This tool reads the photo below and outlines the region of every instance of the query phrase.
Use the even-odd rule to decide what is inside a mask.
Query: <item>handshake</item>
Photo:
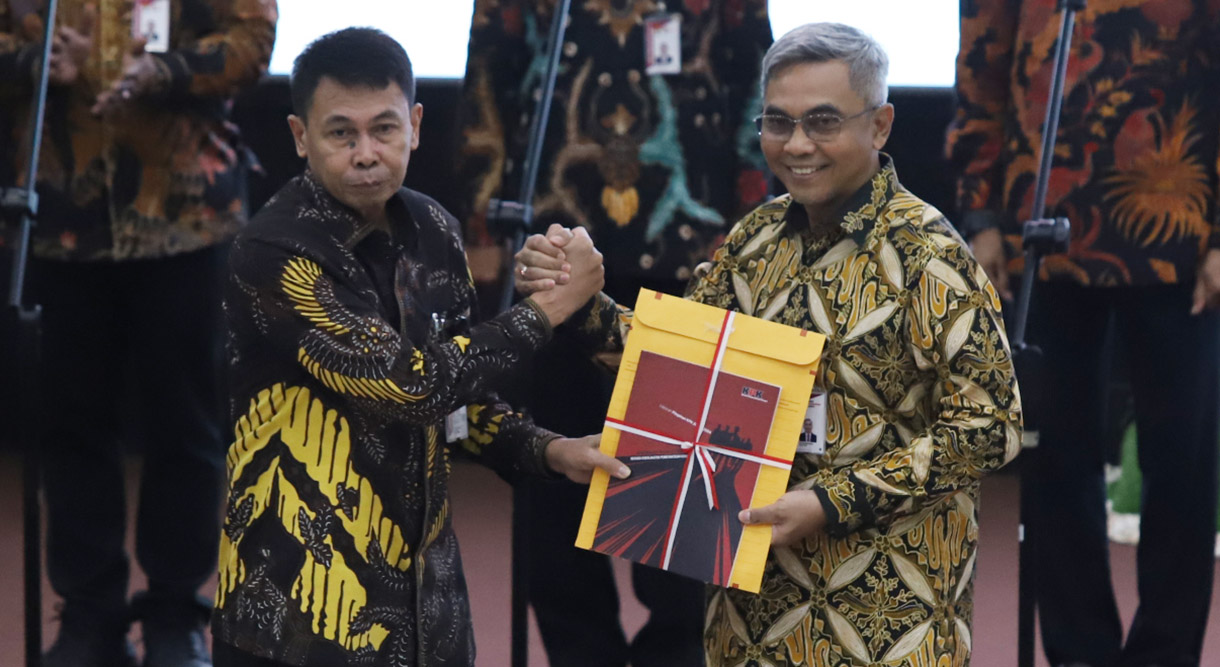
[[[547,316],[553,326],[562,323],[583,306],[601,290],[604,284],[603,256],[594,246],[592,240],[584,228],[569,229],[554,223],[545,233],[530,236],[520,251],[515,255],[514,280],[517,291],[530,297]]]

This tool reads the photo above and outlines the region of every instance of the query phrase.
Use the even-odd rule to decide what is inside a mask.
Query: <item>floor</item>
[[[461,538],[479,649],[478,667],[505,667],[509,662],[510,619],[508,602],[510,590],[508,550],[511,497],[510,489],[487,470],[462,463],[455,469],[453,491],[456,530]],[[981,549],[976,586],[974,664],[984,667],[999,667],[1016,664],[1017,524],[1017,478],[1013,475],[997,475],[984,482],[981,510]],[[0,591],[11,592],[0,597],[0,667],[24,666],[23,632],[20,459],[11,452],[0,452],[0,563],[10,564],[0,572]],[[1111,551],[1119,605],[1128,622],[1135,609],[1134,548],[1115,544]],[[1213,598],[1203,667],[1220,667],[1220,602]],[[648,612],[625,592],[621,618],[628,636],[642,625]],[[44,582],[43,640],[48,645],[54,634],[54,596]],[[548,666],[535,630],[531,626],[530,667]],[[144,584],[137,570],[131,587],[136,590]],[[133,461],[129,471],[133,480],[138,472],[138,462]],[[619,564],[620,583],[625,581],[626,568]],[[1038,666],[1047,664],[1039,657]]]

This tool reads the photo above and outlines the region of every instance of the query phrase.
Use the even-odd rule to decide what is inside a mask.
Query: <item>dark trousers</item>
[[[529,497],[529,596],[551,667],[663,667],[690,667],[704,664],[701,642],[705,583],[639,564],[631,565],[633,590],[638,600],[650,611],[648,621],[629,643],[621,626],[618,591],[609,557],[573,546],[588,487],[556,482],[538,482],[516,495]]]
[[[1047,381],[1042,388],[1046,409],[1040,420],[1040,443],[1031,459],[1035,490],[1030,529],[1034,535],[1038,609],[1045,649],[1051,664],[1082,662],[1092,665],[1198,665],[1212,592],[1217,496],[1217,410],[1220,405],[1220,316],[1209,312],[1192,318],[1189,313],[1192,284],[1171,286],[1087,288],[1071,285],[1039,285],[1034,293],[1030,340],[1046,353]],[[1101,350],[1112,348],[1127,365],[1133,394],[1143,488],[1140,543],[1137,551],[1139,606],[1125,643],[1110,578],[1103,475],[1105,386],[1110,363]],[[1117,333],[1116,345],[1104,344]]]
[[[629,663],[634,667],[691,667],[703,665],[702,631],[705,583],[642,565],[632,565],[632,582],[636,597],[650,612],[647,623],[629,643],[620,624],[618,593],[609,557],[574,547],[588,488],[565,482],[536,482],[518,488],[516,498],[525,502],[528,509],[528,574],[529,596],[551,667],[621,667]],[[578,436],[601,432],[614,378],[594,365],[582,351],[559,336],[534,361],[530,405],[537,423],[563,435]],[[611,295],[627,304],[634,303],[638,285],[620,285]],[[658,289],[681,295],[682,285],[653,286]]]
[[[164,259],[84,263],[39,261],[32,264],[32,297],[43,306],[42,445],[45,496],[48,516],[47,571],[55,591],[69,603],[115,611],[126,604],[130,560],[125,552],[126,496],[123,456],[120,415],[136,415],[131,433],[139,438],[143,459],[138,498],[136,556],[149,581],[151,595],[194,599],[195,591],[215,573],[223,481],[224,443],[220,426],[220,286],[226,260],[225,249],[218,247]],[[133,400],[122,400],[126,389],[134,390]]]

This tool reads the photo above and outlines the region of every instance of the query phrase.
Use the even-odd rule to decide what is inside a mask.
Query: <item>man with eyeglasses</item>
[[[968,664],[971,650],[972,583],[978,538],[979,479],[1010,461],[1018,453],[1022,430],[1020,400],[995,290],[944,215],[902,188],[890,157],[881,152],[891,129],[895,108],[886,102],[887,57],[874,39],[846,25],[819,22],[798,28],[776,41],[763,60],[764,111],[757,121],[764,156],[789,193],[755,209],[734,227],[710,264],[699,267],[687,298],[825,334],[828,339],[810,406],[825,406],[825,433],[799,446],[787,493],[771,506],[743,511],[738,518],[746,524],[772,524],[772,548],[759,595],[713,587],[705,619],[707,664],[807,664],[825,666]],[[532,237],[517,258],[530,277],[517,283],[526,292],[558,278],[559,254],[545,237]],[[601,296],[591,314],[573,316],[591,346],[621,343],[627,318]],[[547,236],[564,237],[556,227]]]

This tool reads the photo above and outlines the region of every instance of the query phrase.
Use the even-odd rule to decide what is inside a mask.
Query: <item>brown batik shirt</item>
[[[1069,217],[1073,227],[1070,251],[1045,258],[1041,276],[1091,286],[1172,284],[1193,281],[1199,258],[1208,248],[1220,248],[1220,227],[1217,223],[1217,155],[1220,139],[1220,0],[1104,0],[1089,2],[1076,19],[1047,200],[1049,215]],[[1031,216],[1044,119],[1050,93],[1053,60],[1061,18],[1057,0],[971,0],[962,2],[961,45],[957,65],[957,112],[949,133],[947,151],[959,168],[958,201],[966,231],[999,224],[1009,243],[1012,271],[1020,272],[1020,224]]]
[[[278,9],[275,0],[172,0],[168,52],[152,54],[162,78],[158,88],[109,118],[97,118],[89,112],[96,98],[122,76],[123,60],[132,43],[132,10],[138,0],[60,0],[57,25],[77,27],[87,4],[96,4],[98,17],[92,50],[75,84],[50,87],[39,171],[40,217],[33,241],[33,253],[42,258],[85,261],[157,258],[204,248],[229,239],[245,218],[245,183],[252,158],[239,141],[236,128],[226,120],[229,101],[241,88],[255,84],[268,65],[274,40]],[[0,145],[10,174],[25,183],[28,151],[28,116],[41,49],[24,27],[32,18],[15,14],[16,0],[0,0],[0,110],[13,121],[5,124]]]
[[[693,266],[707,258],[732,221],[766,198],[764,165],[752,119],[762,110],[758,84],[761,58],[773,40],[765,0],[583,0],[572,4],[540,166],[535,209],[537,231],[552,223],[587,227],[606,258],[608,280],[688,281]],[[483,217],[491,197],[516,199],[523,173],[530,126],[545,69],[548,26],[556,3],[545,0],[477,0],[473,17],[462,114],[463,151],[458,180],[467,185],[463,203],[469,208],[467,238],[474,243],[489,243]],[[645,63],[645,19],[661,13],[681,16],[680,73],[648,75]]]

